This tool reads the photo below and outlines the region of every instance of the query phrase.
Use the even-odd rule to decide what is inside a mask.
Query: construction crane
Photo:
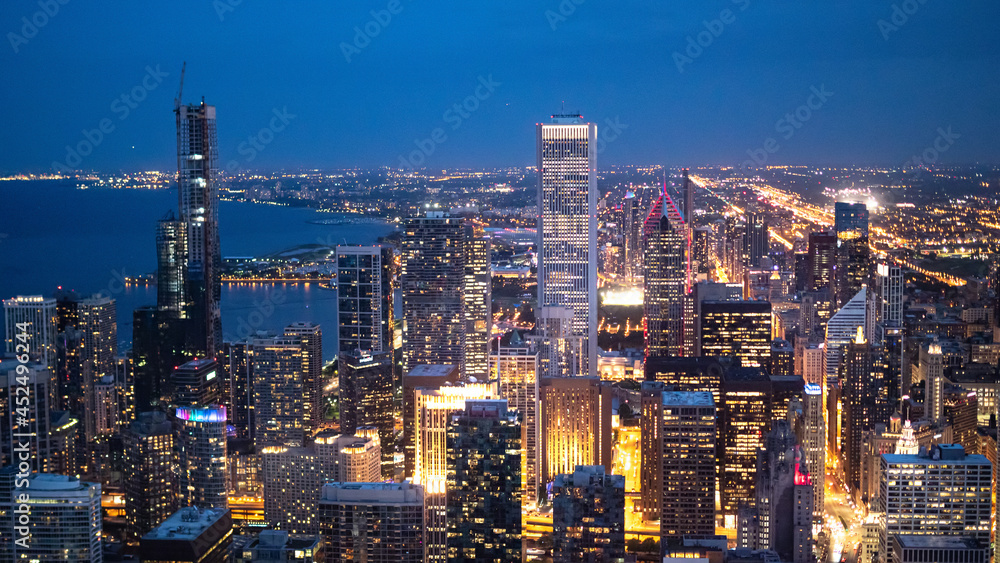
[[[182,71],[180,77],[180,81],[178,93],[175,99],[175,112],[179,112],[179,109],[182,103],[182,98],[184,79],[186,68],[186,61],[184,61],[182,67]]]

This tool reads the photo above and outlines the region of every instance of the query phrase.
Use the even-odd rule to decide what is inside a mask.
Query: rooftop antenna
[[[183,89],[184,79],[186,68],[186,61],[184,61],[182,67],[182,72],[180,76],[180,81],[178,93],[175,99],[175,111],[179,111],[180,106],[182,102],[182,95]]]

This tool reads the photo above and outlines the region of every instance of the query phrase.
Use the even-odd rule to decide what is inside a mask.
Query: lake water
[[[120,339],[124,348],[130,346],[133,308],[156,303],[155,287],[123,287],[119,279],[155,271],[155,223],[169,211],[177,208],[177,190],[152,190],[76,189],[76,182],[42,181],[0,181],[0,298],[31,294],[52,295],[57,288],[74,289],[82,295],[105,291],[117,300]],[[220,236],[222,256],[259,256],[303,244],[372,244],[396,228],[389,224],[318,225],[309,221],[329,219],[332,215],[308,209],[223,201],[220,205]],[[334,291],[320,289],[317,284],[223,284],[222,299],[223,330],[225,338],[241,337],[248,329],[277,331],[294,321],[318,322],[323,328],[324,357],[331,360],[336,350]]]

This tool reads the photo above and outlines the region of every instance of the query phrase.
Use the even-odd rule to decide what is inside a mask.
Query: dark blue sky
[[[3,125],[0,129],[0,171],[51,170],[53,162],[67,162],[67,146],[88,146],[83,130],[98,128],[104,118],[109,131],[79,166],[97,170],[175,168],[172,106],[183,60],[188,61],[184,101],[205,100],[217,106],[221,161],[249,168],[397,165],[437,128],[443,129],[425,163],[431,167],[525,165],[534,163],[534,125],[565,103],[610,133],[609,120],[625,125],[601,153],[599,164],[660,163],[671,165],[738,164],[769,145],[768,163],[835,164],[900,164],[934,145],[942,129],[952,128],[948,143],[938,140],[940,163],[998,162],[1000,121],[1000,7],[995,0],[895,0],[899,10],[893,25],[893,1],[713,0],[702,1],[618,0],[546,0],[493,2],[397,0],[353,2],[258,1],[240,0],[148,2],[41,0],[58,6],[58,14],[46,16],[37,0],[6,0],[0,15]],[[252,158],[246,138],[282,121],[271,118],[284,109],[295,116],[278,132],[265,131]],[[346,60],[341,43],[352,43],[364,26],[379,33]],[[480,79],[493,78],[494,92],[481,87],[465,118],[448,108],[476,94]],[[387,25],[374,24],[371,10],[396,9]],[[114,100],[135,90],[146,98],[132,108]],[[798,109],[804,121],[778,123]],[[703,31],[701,52],[687,44]],[[156,65],[169,76],[144,78]],[[689,57],[680,73],[674,52]],[[810,99],[812,87],[833,93]],[[22,18],[42,24],[33,34]]]

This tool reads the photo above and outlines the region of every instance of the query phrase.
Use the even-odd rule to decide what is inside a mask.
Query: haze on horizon
[[[1000,127],[1000,47],[996,42],[1000,5],[984,0],[955,3],[933,0],[856,0],[827,4],[725,0],[691,4],[629,0],[610,4],[580,0],[516,1],[475,5],[453,1],[376,0],[344,7],[303,2],[181,1],[164,4],[99,4],[59,0],[9,0],[0,16],[0,64],[5,76],[0,101],[5,109],[0,172],[44,172],[61,163],[88,170],[170,170],[176,166],[173,108],[183,61],[187,61],[183,101],[217,106],[221,166],[235,161],[240,169],[401,166],[404,161],[431,168],[534,165],[534,124],[565,107],[598,124],[604,143],[599,165],[646,163],[674,165],[740,164],[755,154],[767,154],[767,164],[902,164],[950,134],[939,164],[999,163],[997,132]],[[66,147],[88,147],[94,148],[75,165]]]

